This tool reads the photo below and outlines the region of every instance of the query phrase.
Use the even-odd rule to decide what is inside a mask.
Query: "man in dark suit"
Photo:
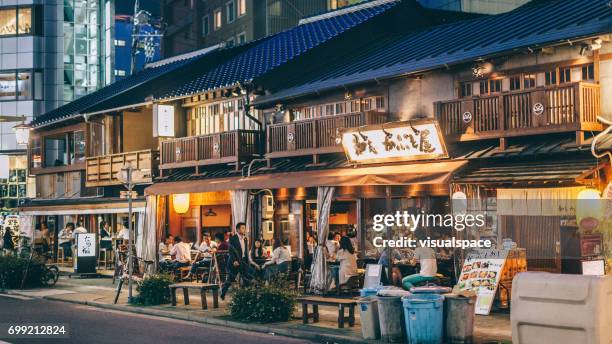
[[[239,273],[241,274],[244,285],[248,287],[253,275],[253,270],[251,266],[251,258],[250,260],[248,241],[246,237],[246,226],[243,222],[236,224],[236,232],[229,240],[229,257],[227,263],[227,277],[222,287],[220,299],[224,300],[226,292],[234,281]]]

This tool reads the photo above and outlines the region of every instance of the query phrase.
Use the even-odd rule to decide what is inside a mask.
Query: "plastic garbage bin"
[[[402,342],[404,337],[405,329],[404,314],[403,316],[401,296],[377,296],[378,306],[378,312],[380,327],[381,341],[391,343]]]
[[[380,329],[378,311],[378,305],[376,297],[365,297],[358,300],[360,312],[360,318],[362,334],[363,339],[369,339],[374,340],[380,338]]]
[[[402,298],[404,312],[406,332],[409,343],[430,344],[440,344],[443,340],[443,306],[444,296],[437,294],[426,293],[422,294],[415,294]]]
[[[376,295],[380,288],[364,288],[360,290],[360,296],[363,297],[369,297],[376,296]]]
[[[455,294],[444,294],[444,337],[447,343],[455,344],[468,343],[472,343],[473,339],[476,295],[466,296]]]

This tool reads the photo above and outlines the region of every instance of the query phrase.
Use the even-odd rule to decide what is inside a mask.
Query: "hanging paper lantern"
[[[190,204],[190,194],[186,193],[187,194],[176,194],[172,195],[173,197],[173,207],[175,212],[179,214],[184,214],[189,210]]]

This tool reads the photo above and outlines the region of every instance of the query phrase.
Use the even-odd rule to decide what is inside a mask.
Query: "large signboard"
[[[97,258],[96,245],[96,233],[79,233],[76,237],[77,250],[76,251],[76,258],[74,263],[75,272],[79,274],[94,274],[96,271],[96,262]]]
[[[415,120],[413,121],[388,123],[381,125],[373,125],[345,130],[341,134],[342,145],[347,156],[349,162],[365,164],[398,161],[425,160],[449,157],[437,122],[433,120]]]
[[[154,129],[153,137],[175,137],[174,114],[174,106],[168,105],[154,104],[153,109],[153,131]]]
[[[455,291],[461,291],[470,290],[476,292],[477,298],[475,309],[475,313],[481,315],[489,315],[501,277],[501,274],[505,264],[508,254],[508,250],[480,249],[469,253],[465,261]]]

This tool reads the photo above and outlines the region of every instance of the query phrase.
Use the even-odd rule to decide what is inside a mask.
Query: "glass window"
[[[210,23],[209,22],[209,16],[207,15],[202,18],[202,35],[205,36],[209,34]]]
[[[520,90],[521,88],[521,83],[520,76],[513,76],[511,77],[510,78],[510,90]]]
[[[16,76],[15,72],[0,72],[0,100],[11,100],[15,99],[16,95],[17,86],[16,81]]]
[[[459,97],[463,98],[464,97],[468,97],[472,95],[472,83],[470,82],[461,82],[459,85]]]
[[[246,7],[246,0],[238,0],[237,5],[238,15],[239,17],[245,15],[247,10]]]
[[[80,163],[85,161],[85,150],[86,146],[85,133],[84,131],[76,131],[76,132],[69,134],[69,138],[72,138],[72,143],[69,147],[72,149],[71,156],[71,162],[72,164],[76,163]]]
[[[17,80],[18,92],[18,99],[32,99],[32,83],[31,76],[32,76],[30,72],[19,72]]]
[[[17,18],[18,26],[18,34],[32,34],[32,8],[27,7],[23,7],[18,9],[18,20]]]
[[[570,67],[566,67],[564,68],[560,68],[559,71],[559,79],[560,83],[567,83],[571,82],[571,69]]]
[[[67,165],[68,161],[67,152],[67,136],[63,134],[58,136],[52,137],[46,137],[44,146],[45,154],[45,167],[63,166]]]
[[[246,42],[246,33],[243,32],[241,33],[237,36],[237,40],[238,44],[242,44]]]
[[[584,81],[591,81],[595,79],[594,72],[594,64],[592,63],[590,64],[589,64],[582,66],[582,70],[581,75],[582,73],[581,79]]]
[[[17,35],[16,8],[9,8],[7,9],[0,9],[0,36],[7,35]]]
[[[496,79],[492,80],[489,80],[489,92],[492,93],[496,93],[501,92],[502,80],[500,79]]]
[[[214,11],[214,29],[216,30],[222,27],[222,10],[219,8]]]
[[[228,23],[230,23],[234,21],[236,16],[235,5],[234,1],[231,1],[226,3],[226,18]]]
[[[40,168],[41,166],[41,139],[36,137],[31,139],[30,145],[30,149],[31,167],[34,168]]]
[[[545,74],[545,84],[548,85],[553,85],[557,84],[557,75],[556,70],[552,70],[550,71],[546,71]]]
[[[526,89],[528,89],[536,87],[536,74],[530,73],[532,74],[524,74],[523,79],[523,87]]]

